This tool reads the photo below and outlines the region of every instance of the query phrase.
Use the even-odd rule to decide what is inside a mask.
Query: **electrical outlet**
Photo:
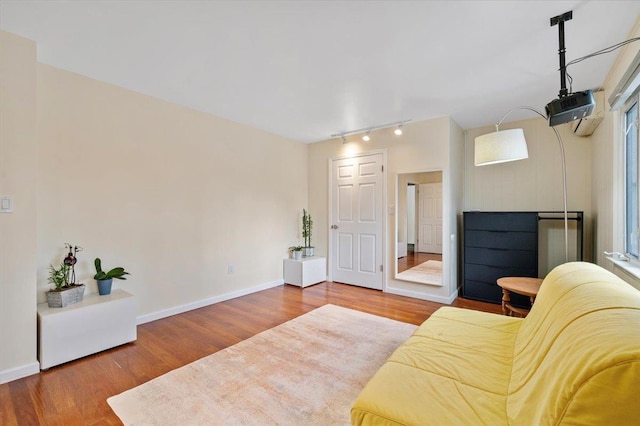
[[[0,212],[5,213],[12,213],[13,211],[13,197],[11,196],[0,196]]]
[[[234,273],[234,268],[233,264],[228,264],[227,269],[227,273],[230,275]]]

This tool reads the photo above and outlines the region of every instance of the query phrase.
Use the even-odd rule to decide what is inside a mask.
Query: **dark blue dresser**
[[[538,212],[463,212],[464,244],[463,297],[471,299],[495,303],[500,303],[502,298],[502,291],[496,282],[498,278],[510,276],[523,277],[537,277],[538,271]],[[518,306],[529,307],[528,297],[512,294],[512,304]]]

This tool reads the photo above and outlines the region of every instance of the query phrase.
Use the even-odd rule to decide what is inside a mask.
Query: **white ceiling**
[[[464,129],[496,123],[508,109],[523,104],[541,109],[557,95],[560,87],[558,67],[558,27],[551,27],[548,19],[572,9],[574,18],[565,24],[568,61],[627,39],[640,13],[640,1],[186,1],[0,1],[0,28],[37,41],[38,61],[304,142],[327,140],[332,134],[408,119],[415,121],[448,114]],[[598,89],[618,52],[587,60],[568,68],[576,90]],[[529,116],[510,115],[510,120]]]

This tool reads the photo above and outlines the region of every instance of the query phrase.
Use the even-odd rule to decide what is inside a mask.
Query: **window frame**
[[[622,116],[621,125],[623,144],[623,184],[624,188],[623,195],[623,244],[625,255],[636,261],[640,261],[640,237],[636,236],[636,245],[635,252],[629,247],[630,241],[630,237],[629,224],[628,211],[629,213],[628,198],[629,191],[628,184],[628,164],[628,145],[629,141],[628,136],[628,132],[635,132],[636,167],[636,182],[640,182],[640,93],[637,91],[626,101],[622,110]],[[627,116],[628,112],[632,110],[635,105],[636,111],[636,121],[630,125],[634,127],[630,130]],[[636,191],[636,209],[640,208],[640,185],[637,185]],[[640,219],[637,220],[635,233],[640,232]]]

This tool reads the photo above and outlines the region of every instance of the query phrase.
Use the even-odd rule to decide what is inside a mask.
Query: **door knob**
[[[331,225],[331,229],[338,229],[338,226],[334,224],[335,225]]]

